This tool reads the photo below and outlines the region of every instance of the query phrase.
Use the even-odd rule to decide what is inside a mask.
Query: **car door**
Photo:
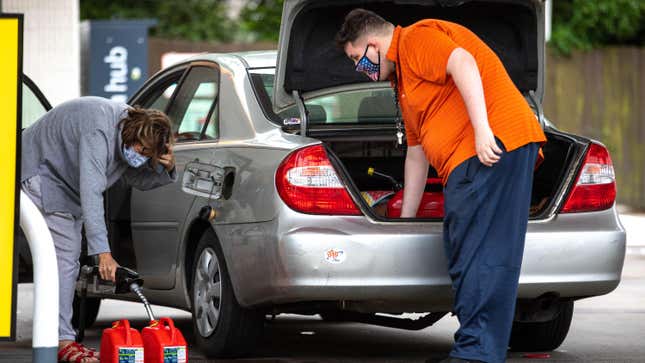
[[[49,102],[33,81],[27,76],[23,74],[22,79],[21,91],[22,95],[21,113],[22,129],[29,127],[48,111],[52,108]],[[16,230],[16,239],[15,244],[18,251],[19,265],[19,282],[28,282],[32,281],[32,260],[28,244],[21,229]]]
[[[22,106],[21,110],[22,114],[22,129],[26,128],[34,123],[48,111],[52,108],[49,102],[34,82],[27,76],[23,74],[22,79]]]
[[[183,70],[169,73],[169,78],[161,79],[150,87],[148,92],[133,101],[143,107],[155,108],[165,111],[171,120],[176,143],[174,149],[178,181],[162,187],[147,191],[132,189],[130,206],[132,242],[137,269],[146,281],[146,287],[158,289],[171,289],[174,285],[182,233],[185,220],[196,196],[182,192],[181,183],[186,165],[196,159],[208,157],[208,150],[216,142],[218,135],[218,118],[219,68],[215,63],[205,62],[192,63]]]

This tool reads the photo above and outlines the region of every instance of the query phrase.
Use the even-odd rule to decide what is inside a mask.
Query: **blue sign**
[[[147,19],[143,20],[108,20],[84,21],[82,25],[82,36],[83,94],[103,97],[124,102],[138,89],[140,88],[148,77],[148,29],[156,24],[155,20]]]

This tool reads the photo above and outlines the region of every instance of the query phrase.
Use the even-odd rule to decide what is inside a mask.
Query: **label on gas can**
[[[128,347],[126,348],[118,348],[118,363],[144,363],[144,351],[142,347]]]
[[[172,346],[170,347],[164,347],[164,358],[163,363],[186,363],[186,346]]]

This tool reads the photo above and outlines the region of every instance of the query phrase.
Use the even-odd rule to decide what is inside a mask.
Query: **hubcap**
[[[211,335],[215,329],[219,320],[219,316],[221,307],[221,282],[220,267],[215,252],[211,247],[207,247],[202,251],[197,263],[194,276],[193,287],[193,298],[194,304],[193,311],[199,332],[202,337],[207,337]]]

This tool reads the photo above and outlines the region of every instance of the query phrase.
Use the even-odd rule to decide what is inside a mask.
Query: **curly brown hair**
[[[344,49],[348,42],[352,43],[365,34],[381,33],[389,27],[393,25],[374,12],[360,8],[356,8],[349,12],[346,16],[342,25],[335,38],[335,42],[339,48]]]
[[[156,166],[160,157],[168,152],[166,144],[174,144],[171,129],[171,121],[165,113],[154,109],[145,109],[137,106],[128,109],[126,117],[120,120],[118,124],[121,130],[123,145],[132,146],[137,143],[141,144],[144,149],[143,155],[150,157],[152,165]]]

